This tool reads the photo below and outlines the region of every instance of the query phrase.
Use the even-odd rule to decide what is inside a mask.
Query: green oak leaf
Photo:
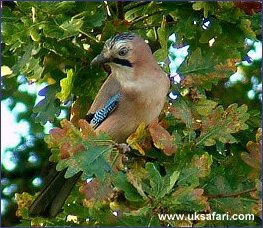
[[[45,125],[48,121],[53,122],[55,118],[56,117],[60,114],[60,110],[61,111],[58,100],[55,95],[57,92],[57,86],[55,85],[49,85],[40,90],[38,94],[41,96],[42,96],[46,97],[39,102],[39,103],[34,106],[33,111],[36,115],[35,118],[35,122],[38,122],[44,125],[44,123]]]
[[[204,17],[207,18],[209,13],[214,14],[215,8],[216,8],[215,3],[211,2],[213,3],[209,2],[195,2],[192,6],[193,9],[198,11],[203,9],[204,13]]]
[[[193,51],[190,54],[180,66],[178,69],[178,73],[184,75],[198,72],[202,71],[211,70],[211,69],[215,64],[212,59],[208,60],[205,58],[204,57],[202,53],[202,49],[198,47]]]
[[[148,191],[146,192],[157,199],[161,199],[171,192],[179,176],[179,172],[178,171],[174,171],[173,173],[165,175],[166,176],[162,177],[159,171],[154,163],[153,163],[147,162],[149,163],[146,163],[145,169],[148,173],[149,186],[144,190]],[[146,187],[145,184],[144,187]]]
[[[79,151],[73,155],[68,158],[63,159],[58,162],[57,166],[57,170],[60,171],[67,168],[65,175],[66,179],[71,177],[80,171],[82,171],[82,179],[85,180],[94,176],[102,180],[104,179],[107,172],[110,172],[111,168],[109,164],[106,159],[106,155],[110,153],[113,149],[113,143],[98,143],[101,142],[106,142],[110,137],[104,134],[99,134],[98,136],[92,137],[88,139],[84,140],[80,138],[69,138],[68,140],[71,144],[75,143],[77,144],[81,144],[83,147],[82,151]]]
[[[126,199],[130,201],[141,202],[143,201],[143,198],[138,193],[132,184],[128,181],[127,177],[124,173],[120,172],[114,178],[114,185],[119,189],[123,191],[125,191],[124,192]]]

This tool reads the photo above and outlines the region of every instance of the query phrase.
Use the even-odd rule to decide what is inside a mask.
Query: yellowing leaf
[[[236,139],[232,135],[232,134],[248,128],[247,124],[245,123],[248,119],[250,115],[246,112],[247,110],[247,106],[242,104],[239,108],[237,104],[230,104],[224,112],[223,106],[219,106],[211,112],[208,116],[203,118],[200,137],[198,139],[197,144],[204,143],[205,146],[210,146],[214,145],[218,141],[225,143],[235,143]]]
[[[127,140],[128,145],[133,149],[137,150],[143,155],[145,155],[145,151],[144,150],[143,145],[145,145],[146,139],[148,136],[146,129],[146,127],[145,123],[141,123],[133,134],[130,135]]]
[[[204,211],[209,211],[209,205],[207,197],[206,197],[203,195],[204,191],[202,188],[198,188],[194,189],[190,186],[186,186],[182,187],[178,187],[173,193],[173,201],[175,201],[170,203],[176,203],[179,205],[185,205],[185,207],[190,207],[187,205],[191,205],[191,207],[199,208],[199,210]]]
[[[73,88],[74,77],[74,73],[72,69],[71,69],[67,71],[67,77],[61,80],[60,81],[61,91],[56,94],[56,97],[62,102],[66,101],[70,96],[72,88]]]
[[[208,176],[210,172],[210,168],[212,164],[212,156],[210,155],[206,152],[206,153],[199,157],[197,155],[193,157],[192,162],[191,162],[193,166],[197,168],[198,172],[197,170],[196,174],[199,177],[204,177]]]
[[[9,75],[10,75],[14,72],[7,66],[1,66],[1,77]]]
[[[195,107],[198,113],[203,116],[208,116],[211,112],[217,105],[217,102],[210,100],[202,99],[197,102],[196,101]]]
[[[32,27],[30,30],[30,35],[33,41],[37,42],[40,41],[41,37],[39,33],[35,27]]]
[[[24,209],[29,207],[29,205],[31,205],[33,201],[33,197],[28,193],[26,192],[24,192],[20,194],[16,193],[15,194],[15,200],[18,206],[18,208],[16,212],[16,216],[20,217],[21,215],[22,217],[23,211]]]

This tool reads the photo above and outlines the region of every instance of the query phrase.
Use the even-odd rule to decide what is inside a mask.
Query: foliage
[[[2,62],[5,72],[3,79],[3,90],[4,98],[12,98],[17,102],[22,99],[16,79],[23,74],[29,83],[45,83],[45,87],[37,94],[45,98],[33,107],[34,101],[30,100],[27,114],[34,113],[34,121],[28,116],[33,132],[43,132],[43,128],[39,123],[44,124],[49,121],[57,123],[57,117],[67,102],[74,102],[71,112],[73,116],[72,121],[62,120],[60,126],[51,130],[44,139],[51,150],[50,161],[57,162],[57,171],[68,167],[65,177],[70,177],[82,170],[82,180],[92,178],[91,182],[80,182],[68,198],[63,211],[54,219],[29,216],[27,207],[34,197],[25,193],[16,196],[18,207],[17,214],[21,219],[20,226],[66,226],[70,225],[87,226],[179,226],[187,224],[193,226],[219,226],[260,225],[260,180],[259,182],[261,135],[258,105],[258,99],[250,100],[246,97],[246,92],[252,88],[251,78],[255,78],[260,82],[260,61],[255,60],[250,64],[244,64],[247,54],[253,47],[245,44],[245,39],[260,40],[260,3],[207,2],[30,2],[3,3],[2,16]],[[114,142],[105,134],[95,134],[84,118],[87,110],[104,80],[105,73],[99,69],[91,69],[89,63],[101,50],[105,41],[114,34],[123,31],[134,31],[148,41],[156,59],[164,64],[163,69],[169,73],[169,62],[176,60],[170,52],[172,48],[178,48],[188,45],[188,55],[176,71],[181,77],[180,84],[172,83],[171,91],[178,94],[177,99],[167,103],[158,121],[148,126],[142,123],[138,128],[127,140],[130,149]],[[255,214],[255,221],[229,220],[222,221],[210,220],[161,220],[157,215],[179,213],[187,215],[195,212],[208,214],[213,212],[234,214],[251,213]],[[225,86],[232,74],[237,71],[242,72],[245,79],[229,88]],[[176,41],[169,40],[171,34],[176,34]],[[49,154],[45,150],[42,155],[46,159]]]

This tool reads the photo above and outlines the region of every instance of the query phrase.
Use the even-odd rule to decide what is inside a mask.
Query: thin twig
[[[227,194],[226,193],[222,193],[213,195],[207,195],[205,196],[209,199],[222,198],[234,197],[237,197],[243,194],[255,191],[258,189],[256,188],[251,188],[253,189],[248,189],[240,192]]]
[[[160,11],[157,11],[150,14],[147,14],[141,17],[134,19],[131,24],[134,25],[132,24],[138,23],[138,22],[148,18],[152,16],[157,14],[161,14],[164,10]]]
[[[144,29],[150,28],[159,27],[162,25],[160,24],[156,24],[154,25],[145,25],[141,27],[134,27],[131,29],[135,30]],[[179,22],[175,21],[171,21],[173,22],[166,22],[166,26],[167,25],[177,24]]]
[[[98,40],[92,36],[85,32],[81,30],[79,30],[80,33],[86,36],[90,39],[96,42],[99,42],[99,40]]]
[[[110,166],[113,167],[115,163],[117,160],[119,154],[117,152],[113,160],[114,161],[112,161]]]

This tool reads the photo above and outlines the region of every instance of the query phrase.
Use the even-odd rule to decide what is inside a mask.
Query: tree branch
[[[124,20],[125,17],[124,16],[123,2],[121,1],[117,1],[116,3],[117,13],[117,17],[122,20]]]
[[[258,189],[256,188],[251,188],[253,189],[248,189],[240,192],[227,194],[226,193],[222,193],[213,195],[207,195],[205,196],[209,199],[222,198],[234,197],[237,197],[243,194],[255,191]]]

